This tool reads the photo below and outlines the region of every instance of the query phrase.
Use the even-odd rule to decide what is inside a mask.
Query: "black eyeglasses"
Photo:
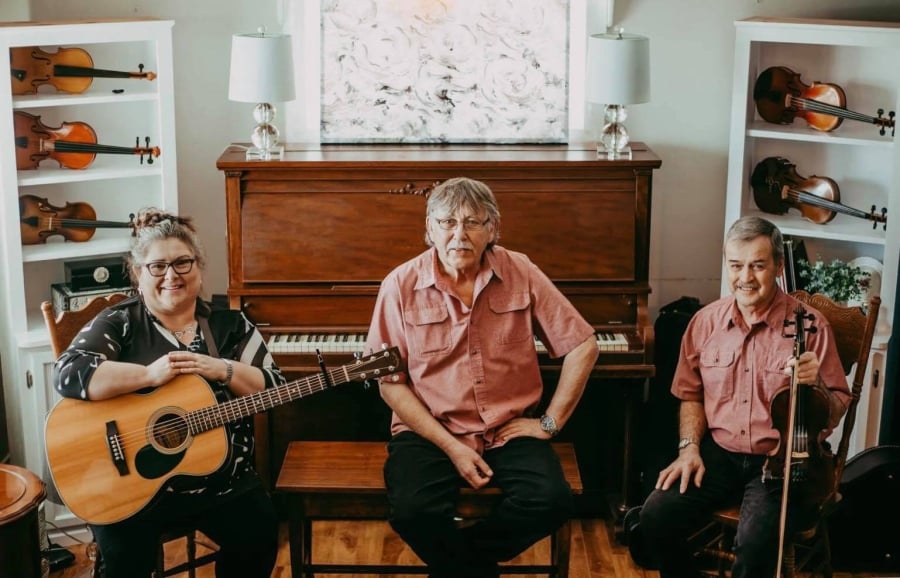
[[[468,218],[462,221],[463,227],[466,231],[480,231],[484,229],[486,225],[490,222],[489,218],[482,221],[472,218]],[[453,218],[447,218],[445,219],[435,219],[435,221],[442,230],[451,231],[456,230],[460,223],[459,219]]]
[[[195,258],[180,258],[174,261],[170,262],[157,261],[144,264],[150,275],[156,277],[164,277],[170,266],[177,274],[184,275],[191,271],[196,260]]]

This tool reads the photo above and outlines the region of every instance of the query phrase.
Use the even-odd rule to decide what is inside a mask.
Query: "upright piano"
[[[596,329],[601,351],[589,388],[600,388],[608,379],[640,384],[653,375],[653,329],[647,313],[652,173],[662,162],[644,143],[632,143],[632,158],[611,160],[597,154],[594,143],[550,145],[287,145],[283,159],[270,161],[245,160],[244,146],[229,146],[216,162],[225,177],[229,277],[227,293],[230,307],[243,310],[267,338],[278,365],[293,378],[321,371],[320,352],[326,366],[348,363],[362,347],[381,279],[394,267],[424,250],[425,198],[432,188],[445,179],[464,175],[484,182],[495,192],[501,213],[500,245],[525,253],[544,271]],[[258,422],[257,462],[265,480],[274,479],[289,441],[296,439],[388,439],[389,412],[373,387],[342,386],[274,410]],[[550,388],[560,361],[549,359],[539,341],[535,348]],[[628,507],[627,491],[630,436],[626,427],[622,508]],[[616,395],[592,396],[601,403],[611,402]],[[580,406],[579,412],[590,415],[592,408]]]

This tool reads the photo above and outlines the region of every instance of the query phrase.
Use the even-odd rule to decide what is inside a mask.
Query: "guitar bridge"
[[[124,455],[124,451],[117,427],[115,421],[110,421],[106,423],[106,439],[112,461],[121,476],[128,475],[129,471]]]

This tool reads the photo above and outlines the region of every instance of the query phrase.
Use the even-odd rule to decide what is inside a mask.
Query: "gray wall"
[[[655,179],[651,255],[652,310],[682,295],[696,295],[706,302],[716,297],[720,290],[721,251],[733,60],[734,20],[759,15],[900,21],[900,0],[617,0],[614,19],[628,31],[651,37],[652,101],[631,108],[627,125],[634,140],[646,141],[664,160]],[[227,284],[223,179],[214,162],[228,142],[247,140],[252,105],[231,102],[226,98],[231,34],[252,31],[262,24],[277,29],[282,1],[300,3],[310,0],[30,0],[32,19],[149,16],[175,20],[176,109],[178,161],[182,212],[196,218],[213,264],[206,276],[207,293],[224,292]],[[604,1],[588,0],[588,34],[605,31]],[[0,18],[6,13],[9,0],[3,0]],[[22,0],[13,0],[13,5],[28,4]],[[839,83],[842,79],[818,79]]]

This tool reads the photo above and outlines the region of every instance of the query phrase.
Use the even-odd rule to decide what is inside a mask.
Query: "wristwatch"
[[[547,433],[552,437],[556,436],[560,432],[556,421],[556,419],[549,415],[545,414],[540,417],[540,426],[543,431]]]
[[[699,445],[695,439],[688,437],[685,438],[682,438],[679,442],[677,447],[679,451],[683,449],[692,444]]]

